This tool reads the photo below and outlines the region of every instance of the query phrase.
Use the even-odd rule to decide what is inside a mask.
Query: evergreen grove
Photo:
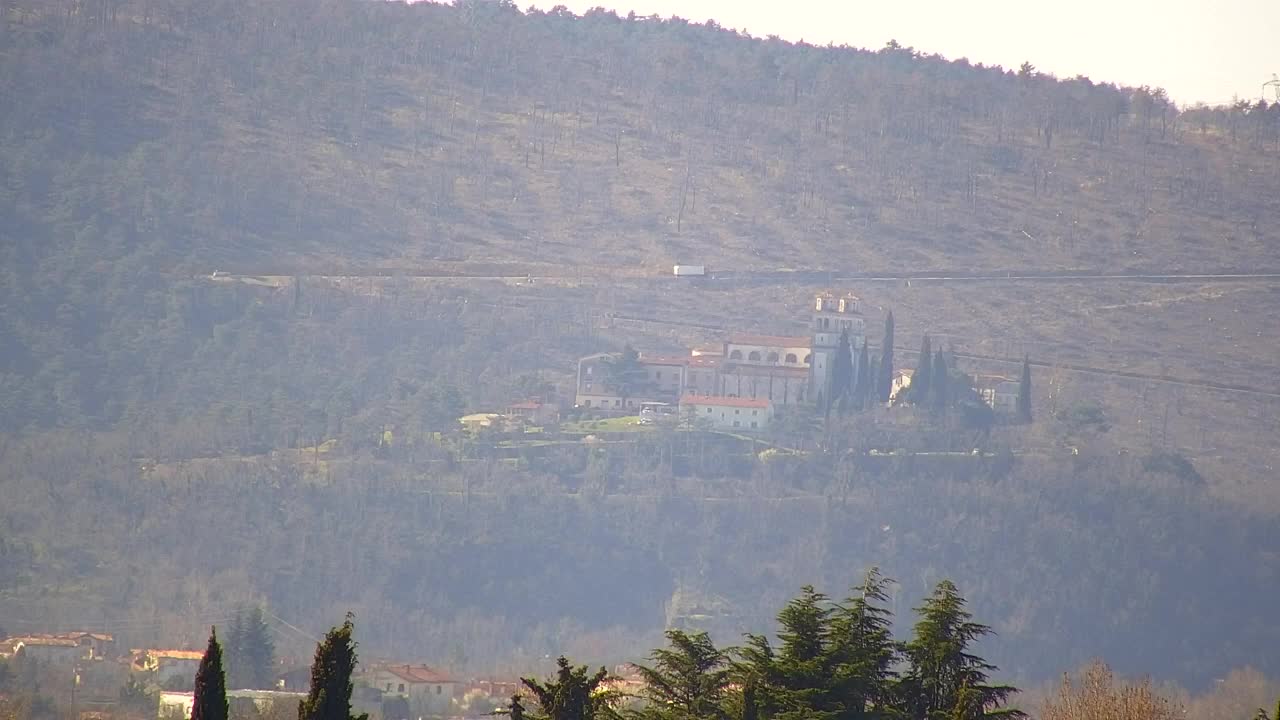
[[[645,685],[638,704],[621,709],[611,691],[601,689],[608,676],[603,668],[592,674],[561,656],[557,676],[544,682],[524,678],[541,710],[529,713],[515,696],[510,713],[547,720],[823,720],[972,720],[989,717],[1020,718],[1025,714],[1006,705],[1016,688],[988,682],[994,666],[975,654],[973,645],[992,630],[974,621],[954,584],[943,580],[916,610],[918,618],[909,641],[899,642],[892,635],[892,614],[886,607],[893,582],[873,568],[845,600],[835,601],[808,585],[778,613],[776,639],[749,634],[740,648],[718,648],[705,633],[667,630],[668,647],[652,651],[649,665],[639,667]]]

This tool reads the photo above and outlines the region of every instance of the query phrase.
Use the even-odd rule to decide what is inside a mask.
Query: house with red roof
[[[422,664],[382,664],[372,667],[363,680],[370,686],[383,692],[384,698],[399,695],[407,700],[411,717],[444,717],[452,714],[459,683],[443,670]]]
[[[759,432],[767,429],[772,419],[773,407],[769,400],[737,397],[687,395],[682,397],[679,404],[681,417],[718,430],[752,431]]]

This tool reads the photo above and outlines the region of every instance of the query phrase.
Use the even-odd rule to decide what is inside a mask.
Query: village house
[[[439,717],[451,715],[459,683],[442,671],[425,665],[399,664],[387,664],[374,667],[365,676],[364,680],[370,686],[382,691],[384,695],[401,695],[408,701],[411,717]]]
[[[555,423],[559,421],[559,409],[555,404],[542,402],[538,400],[526,400],[508,405],[504,413],[510,417],[518,418],[527,423],[538,425]]]
[[[307,693],[264,690],[226,690],[226,696],[231,716],[245,717],[253,715],[263,716],[277,706],[294,708],[307,697]],[[170,720],[180,715],[186,720],[190,719],[194,701],[194,692],[162,691],[159,696],[158,713],[158,720]]]
[[[999,375],[980,374],[974,376],[974,388],[980,398],[998,414],[1012,415],[1016,413],[1018,396],[1020,384],[1018,380]]]
[[[9,657],[20,657],[30,659],[51,668],[64,669],[74,668],[87,652],[75,639],[47,634],[33,634],[9,638],[2,643],[2,654]]]
[[[131,649],[129,663],[131,672],[142,674],[150,674],[153,682],[161,687],[175,683],[192,684],[204,651],[162,649]]]
[[[907,368],[903,368],[894,371],[892,376],[889,399],[891,404],[896,404],[904,393],[909,389],[914,374],[914,370]]]
[[[768,399],[760,399],[714,396],[698,396],[688,395],[680,399],[680,416],[696,423],[704,423],[713,429],[722,430],[743,430],[760,432],[767,429],[772,419],[772,405]]]

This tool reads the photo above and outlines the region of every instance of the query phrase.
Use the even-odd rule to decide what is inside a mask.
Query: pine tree
[[[271,638],[270,629],[266,622],[262,608],[255,606],[247,615],[243,623],[241,653],[242,659],[245,665],[243,675],[247,688],[256,689],[270,689],[274,679],[274,644]]]
[[[574,668],[566,657],[562,656],[557,659],[558,668],[556,678],[540,682],[531,678],[521,678],[522,682],[533,694],[538,701],[546,720],[593,720],[608,709],[609,693],[597,693],[597,689],[608,676],[607,671],[602,667],[593,675],[587,676],[587,666]]]
[[[932,392],[931,404],[934,409],[940,411],[945,411],[949,401],[949,373],[947,360],[941,347],[935,355],[932,364],[931,394]]]
[[[241,689],[248,688],[250,684],[247,672],[248,665],[245,650],[246,643],[245,636],[245,611],[240,607],[233,616],[225,647],[226,653],[226,678],[228,686],[234,689]]]
[[[988,673],[997,668],[969,651],[972,644],[992,631],[987,626],[971,621],[971,615],[965,608],[966,602],[951,581],[941,581],[931,596],[916,611],[920,619],[915,626],[912,639],[903,645],[903,653],[907,661],[907,671],[899,684],[898,694],[902,702],[901,710],[906,716],[923,720],[973,720],[986,717],[1022,718],[1024,714],[1017,710],[1001,707],[1017,689],[1007,685],[987,685]]]
[[[524,720],[525,714],[525,708],[521,701],[521,695],[518,693],[511,695],[508,713],[511,720]]]
[[[873,377],[877,378],[876,392],[880,402],[889,402],[892,387],[894,354],[893,346],[894,342],[894,320],[892,311],[889,311],[886,316],[883,342],[878,374]]]
[[[1016,408],[1018,421],[1022,423],[1031,423],[1033,419],[1031,401],[1032,388],[1031,383],[1031,372],[1028,356],[1024,356],[1024,361],[1018,391]]]
[[[343,625],[331,629],[317,646],[311,676],[311,684],[308,697],[299,704],[299,720],[367,720],[367,714],[352,717],[350,701],[353,689],[351,678],[357,663],[356,644],[352,639],[354,615],[348,613]]]
[[[226,683],[222,660],[222,649],[216,637],[216,628],[211,628],[207,649],[198,668],[194,682],[194,696],[190,720],[228,720],[229,709],[226,693]]]

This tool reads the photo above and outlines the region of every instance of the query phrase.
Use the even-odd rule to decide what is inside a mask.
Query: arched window
[[[729,360],[742,360],[742,354],[740,350],[734,350],[730,353]]]
[[[798,361],[796,353],[788,353],[785,358],[785,362],[788,364],[796,364]]]
[[[810,364],[812,360],[810,359],[812,358],[811,354],[807,354],[804,360],[805,365],[806,364]]]
[[[757,351],[751,351],[748,356],[748,361],[755,361],[757,362],[761,360],[761,354]]]
[[[779,359],[779,354],[776,352],[770,352],[767,357],[768,362],[777,363]]]

